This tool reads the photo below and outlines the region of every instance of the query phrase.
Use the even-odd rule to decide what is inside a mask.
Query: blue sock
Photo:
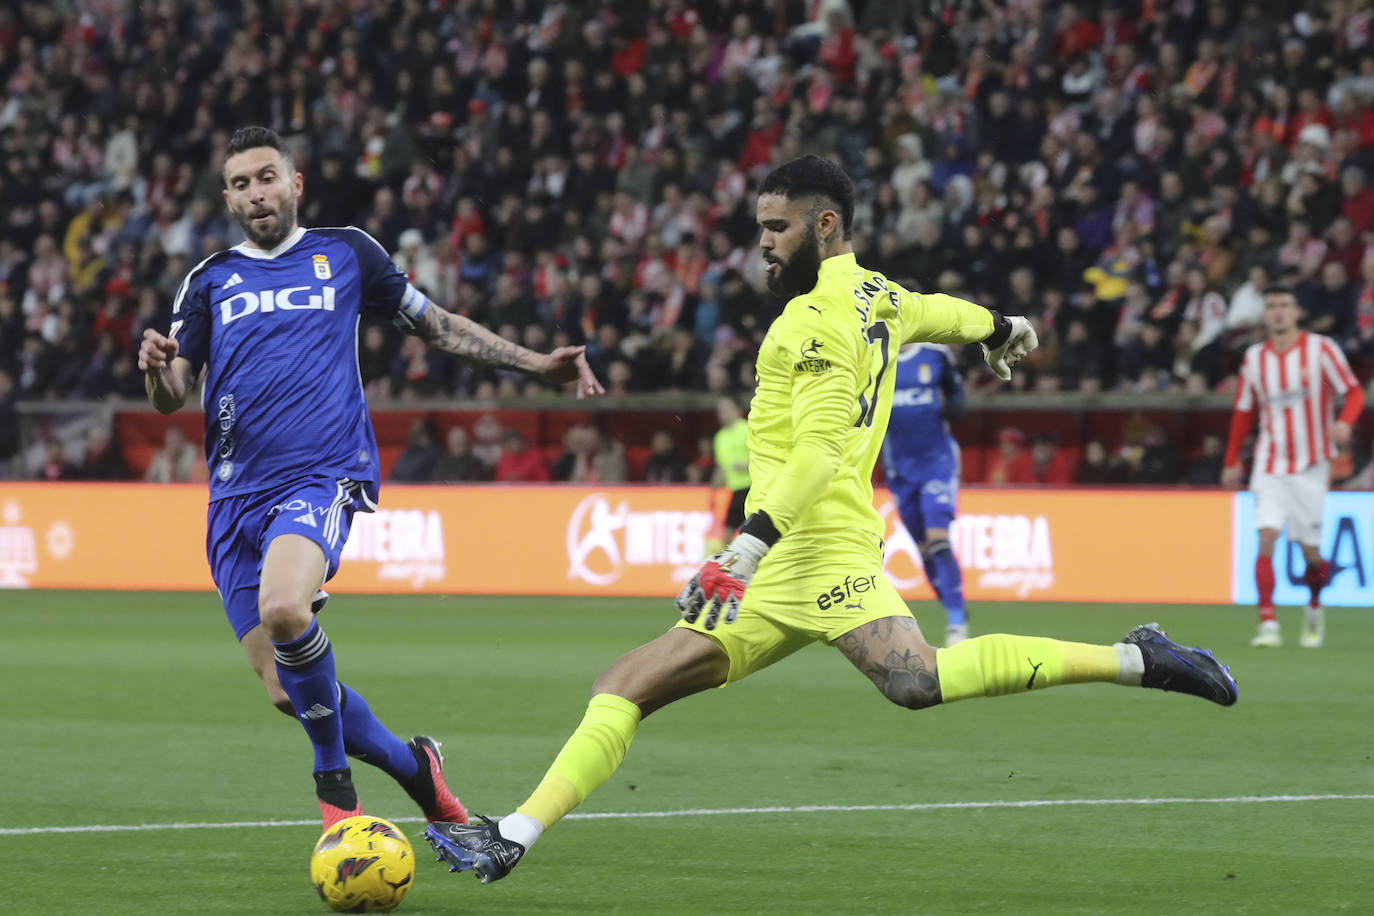
[[[348,755],[380,768],[399,782],[408,782],[417,772],[418,762],[411,748],[396,736],[374,715],[365,699],[352,688],[340,681],[339,687],[344,748]]]
[[[344,769],[348,766],[344,748],[342,718],[337,708],[339,704],[331,644],[316,620],[312,620],[309,629],[298,638],[288,643],[274,643],[276,664],[280,683],[295,708],[297,716],[314,747],[316,772]]]
[[[943,601],[938,569],[933,560],[929,548],[920,548],[920,555],[926,578],[936,596],[937,600]]]
[[[967,620],[962,584],[962,574],[948,540],[940,540],[929,544],[923,555],[923,560],[928,571],[934,570],[932,581],[947,613],[947,623],[952,624],[966,624]]]

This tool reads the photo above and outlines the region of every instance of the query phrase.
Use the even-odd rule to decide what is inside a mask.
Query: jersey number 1
[[[866,334],[870,346],[880,344],[881,365],[875,375],[871,377],[872,386],[858,395],[859,415],[854,427],[864,426],[872,427],[876,411],[879,392],[884,374],[890,364],[890,337],[886,322],[879,320],[867,329]]]

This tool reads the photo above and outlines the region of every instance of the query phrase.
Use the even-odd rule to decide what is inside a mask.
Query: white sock
[[[1127,686],[1141,686],[1144,669],[1143,658],[1139,645],[1120,643],[1114,643],[1113,646],[1118,652],[1121,664],[1121,672],[1118,678],[1118,683]]]
[[[531,816],[516,812],[501,819],[498,823],[498,832],[503,838],[519,843],[527,850],[539,839],[545,828],[538,820]]]

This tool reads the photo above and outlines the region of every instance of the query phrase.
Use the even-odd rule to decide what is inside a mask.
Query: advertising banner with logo
[[[380,511],[356,516],[333,589],[342,592],[673,596],[700,562],[712,523],[709,490],[695,487],[395,487],[385,487]],[[1232,493],[1037,490],[976,490],[963,492],[951,539],[966,576],[966,592],[973,600],[1228,602],[1233,594]],[[0,497],[0,587],[206,589],[211,587],[204,554],[205,492],[203,485],[11,484]],[[888,526],[886,572],[906,598],[930,598],[915,543],[899,521],[890,495],[879,490],[875,501]],[[1370,550],[1369,531],[1360,531],[1359,550]]]
[[[197,590],[213,588],[205,556],[206,486],[83,483],[61,484],[5,482],[0,490],[0,587]]]
[[[1326,606],[1374,606],[1374,493],[1338,492],[1327,495],[1320,545],[1321,554],[1331,564],[1331,580],[1320,597]],[[1251,492],[1236,493],[1234,505],[1233,603],[1251,605],[1258,601],[1254,577],[1255,562],[1258,555],[1258,538],[1254,521],[1254,500]],[[1276,605],[1306,605],[1310,594],[1304,580],[1306,566],[1300,546],[1281,534],[1276,544],[1274,562],[1276,585],[1274,599]]]
[[[964,490],[959,496],[959,514],[951,529],[951,542],[964,574],[965,595],[972,600],[1032,600],[1221,603],[1230,601],[1226,557],[1231,541],[1231,494],[1215,492],[1064,490],[988,490]],[[875,502],[888,524],[885,571],[906,598],[934,597],[925,581],[916,545],[897,517],[894,501],[886,491],[878,491]]]
[[[675,595],[703,557],[712,519],[707,488],[643,487],[592,489],[580,487],[391,487],[384,490],[382,508],[373,514],[356,516],[336,581],[339,591],[483,593],[571,595]]]

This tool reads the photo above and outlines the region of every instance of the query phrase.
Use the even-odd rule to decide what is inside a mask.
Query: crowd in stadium
[[[1374,373],[1374,17],[1364,3],[1109,0],[1105,4],[1013,0],[938,4],[832,0],[565,2],[525,0],[245,0],[240,4],[104,1],[70,7],[29,1],[0,11],[0,399],[142,399],[133,346],[146,326],[165,330],[178,285],[193,264],[243,237],[222,206],[220,169],[232,127],[261,122],[289,138],[306,181],[302,225],[358,225],[372,234],[430,297],[536,349],[581,342],[609,393],[667,390],[749,392],[757,343],[779,306],[764,290],[751,191],[772,166],[808,151],[836,157],[858,184],[853,243],[861,261],[916,289],[954,293],[1036,322],[1042,345],[1012,383],[1039,390],[1226,391],[1246,345],[1260,336],[1261,289],[1274,282],[1294,288],[1312,327],[1341,342],[1362,380]],[[362,378],[374,400],[537,394],[536,383],[440,358],[387,325],[360,334]],[[971,353],[963,364],[975,388],[996,383]]]

